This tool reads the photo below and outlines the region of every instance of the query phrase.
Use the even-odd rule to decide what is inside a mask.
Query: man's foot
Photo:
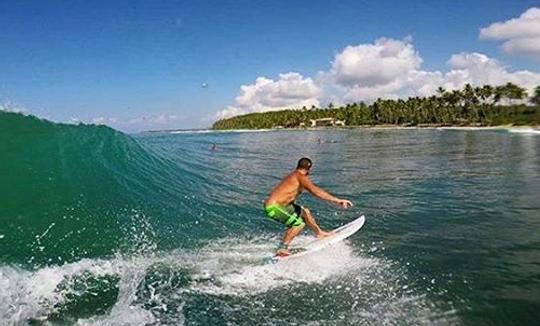
[[[283,249],[278,249],[275,255],[277,257],[283,257],[290,256],[292,253],[287,249],[281,248]]]
[[[331,232],[323,231],[322,230],[315,236],[320,239],[332,236],[335,234],[335,231],[329,231]]]

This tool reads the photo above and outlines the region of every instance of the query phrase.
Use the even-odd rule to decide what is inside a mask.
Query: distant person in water
[[[216,151],[217,149],[217,145],[214,143],[213,142],[211,149],[211,151]]]
[[[311,228],[318,238],[330,236],[334,233],[324,231],[319,227],[309,209],[298,205],[295,202],[304,189],[319,198],[339,205],[345,208],[351,207],[353,202],[335,197],[319,187],[312,183],[309,177],[313,165],[311,159],[303,157],[299,160],[296,169],[285,177],[272,191],[269,196],[264,205],[267,216],[281,223],[285,224],[287,228],[282,241],[276,253],[277,256],[286,256],[290,255],[289,246],[291,242],[302,230],[306,223]]]
[[[324,141],[320,138],[318,138],[317,141],[318,144],[327,143],[336,143],[339,141],[333,140]]]

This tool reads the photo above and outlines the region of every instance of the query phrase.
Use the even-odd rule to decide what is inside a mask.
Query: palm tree
[[[534,94],[531,98],[531,102],[536,105],[539,106],[540,106],[540,85],[534,89]]]
[[[519,86],[509,82],[505,86],[507,90],[509,99],[514,100],[521,100],[527,97],[527,93],[525,89]]]
[[[446,92],[446,90],[441,86],[440,85],[437,89],[437,94],[442,97]]]

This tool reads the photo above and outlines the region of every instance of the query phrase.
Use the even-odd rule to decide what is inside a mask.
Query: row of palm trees
[[[287,110],[247,114],[217,121],[213,125],[213,129],[250,129],[273,128],[280,126],[286,128],[297,127],[303,123],[309,126],[309,120],[330,117],[345,121],[348,126],[389,124],[396,125],[407,125],[411,126],[427,124],[444,125],[487,125],[514,124],[540,124],[540,85],[536,88],[530,102],[537,106],[528,106],[524,104],[527,94],[526,89],[511,83],[499,86],[486,85],[477,87],[467,84],[460,90],[449,90],[439,87],[436,95],[425,97],[410,97],[406,99],[378,99],[370,105],[362,102],[349,104],[335,108],[331,102],[326,108],[318,108],[314,106],[310,108],[304,107],[298,110]]]

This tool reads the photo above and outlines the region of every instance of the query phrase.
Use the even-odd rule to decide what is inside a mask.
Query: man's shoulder
[[[302,174],[300,173],[296,170],[295,170],[290,173],[283,179],[286,181],[297,181],[299,182],[301,180]]]
[[[310,180],[308,175],[306,175],[302,173],[297,170],[296,170],[291,174],[294,174],[294,178],[300,183],[302,183]]]

